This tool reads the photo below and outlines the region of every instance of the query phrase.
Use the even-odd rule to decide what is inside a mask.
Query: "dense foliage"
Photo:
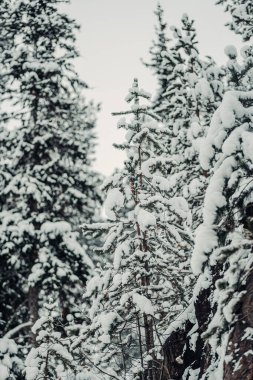
[[[96,217],[100,197],[98,187],[100,180],[98,175],[91,168],[94,152],[95,137],[93,129],[96,117],[96,107],[86,102],[83,97],[83,90],[86,86],[79,78],[73,67],[72,61],[78,54],[74,45],[77,26],[73,20],[58,10],[60,1],[31,0],[33,1],[21,1],[1,2],[1,37],[3,41],[0,65],[4,80],[1,89],[1,120],[2,124],[1,143],[1,179],[0,210],[1,282],[3,286],[0,296],[1,302],[0,329],[3,337],[12,329],[20,350],[25,354],[35,339],[35,335],[23,323],[30,321],[34,323],[43,313],[43,308],[49,296],[56,300],[63,319],[70,313],[78,312],[78,305],[87,277],[94,265],[87,253],[88,249],[81,238],[79,225],[85,221],[90,221]],[[22,368],[18,376],[22,376]]]
[[[68,0],[2,0],[0,4],[0,248],[0,380],[110,380],[252,380],[253,325],[252,316],[253,265],[252,258],[253,230],[253,136],[253,84],[252,5],[251,0],[218,0],[230,16],[228,27],[249,43],[241,51],[241,57],[233,45],[224,48],[228,62],[220,68],[211,57],[201,57],[194,21],[184,14],[179,27],[173,26],[168,30],[163,7],[158,3],[155,12],[157,22],[149,60],[144,66],[151,69],[157,80],[157,92],[153,98],[134,80],[126,98],[129,109],[113,114],[120,117],[118,127],[127,131],[123,143],[114,146],[126,152],[125,163],[101,184],[101,176],[93,170],[96,137],[94,131],[98,107],[83,97],[87,86],[79,77],[73,64],[78,55],[75,44],[78,27],[75,21],[61,11],[61,5]],[[103,194],[105,201],[101,210]]]

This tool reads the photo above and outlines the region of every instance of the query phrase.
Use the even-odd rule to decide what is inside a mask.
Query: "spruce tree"
[[[124,119],[120,119],[119,126],[127,131],[125,143],[117,146],[127,152],[127,159],[124,164],[124,168],[106,181],[107,197],[105,203],[105,211],[109,220],[103,224],[84,225],[86,231],[108,231],[101,252],[113,254],[113,259],[92,278],[87,286],[86,297],[92,301],[88,323],[84,326],[82,334],[75,344],[75,355],[79,355],[88,366],[92,364],[99,375],[107,374],[112,377],[123,379],[129,378],[158,379],[164,371],[161,353],[163,336],[168,325],[188,305],[189,297],[186,287],[190,291],[193,279],[189,272],[189,256],[191,248],[191,237],[188,231],[189,213],[187,202],[181,197],[170,196],[170,172],[175,162],[173,157],[168,157],[160,142],[166,129],[158,123],[159,118],[145,105],[140,103],[140,98],[149,99],[149,95],[138,87],[138,81],[135,80],[125,101],[132,103],[131,110],[114,114],[118,115],[133,115],[133,120],[128,122]],[[127,205],[129,211],[124,213],[120,211]]]
[[[219,378],[237,378],[248,371],[252,371],[251,366],[245,372],[241,372],[240,365],[244,367],[252,362],[252,357],[248,350],[252,350],[252,341],[250,336],[246,337],[247,328],[252,326],[241,306],[249,283],[249,275],[252,270],[252,241],[253,237],[252,222],[252,178],[253,170],[252,143],[252,111],[253,97],[252,92],[232,91],[226,93],[220,107],[214,115],[205,146],[206,153],[202,152],[202,165],[207,168],[216,156],[219,160],[214,164],[217,159],[213,161],[214,168],[212,177],[205,196],[204,213],[204,223],[198,231],[193,259],[193,267],[196,273],[201,273],[198,289],[204,290],[207,282],[213,285],[209,299],[213,313],[208,316],[205,332],[202,336],[210,343],[213,364],[209,368],[205,376],[215,376]],[[238,334],[244,342],[240,343],[236,337]]]
[[[74,20],[59,11],[60,4],[66,1],[48,0],[14,1],[8,11],[2,13],[3,24],[7,26],[8,42],[8,49],[2,48],[1,65],[6,68],[5,79],[8,84],[8,106],[5,110],[5,118],[15,130],[9,132],[4,129],[1,153],[1,178],[5,178],[1,185],[0,206],[1,281],[3,285],[0,296],[3,307],[1,311],[1,330],[3,334],[29,320],[34,323],[40,315],[40,311],[49,295],[58,300],[63,319],[70,313],[78,312],[78,302],[88,275],[93,267],[92,261],[87,254],[87,248],[81,240],[79,228],[80,223],[91,221],[96,212],[96,208],[101,198],[96,188],[99,182],[99,176],[91,169],[95,142],[94,127],[97,107],[87,103],[83,97],[83,91],[86,86],[78,77],[72,62],[78,55],[75,46],[75,34],[78,28]],[[22,346],[27,345],[26,331],[19,329],[15,338]],[[36,334],[32,334],[35,345]]]
[[[253,239],[252,218],[252,183],[253,165],[252,146],[253,142],[252,133],[253,98],[252,61],[252,46],[247,46],[242,49],[242,61],[239,65],[237,58],[237,52],[234,46],[229,46],[224,49],[229,59],[226,70],[228,87],[221,104],[214,114],[206,138],[200,151],[200,163],[204,170],[209,170],[212,174],[205,196],[203,215],[203,222],[197,233],[192,263],[195,274],[199,276],[194,292],[191,318],[186,317],[181,329],[177,331],[178,336],[183,333],[186,337],[184,346],[181,347],[182,359],[180,378],[187,379],[213,379],[236,380],[252,377],[252,353],[253,343],[251,331],[252,327],[252,274],[252,243]],[[174,366],[171,360],[170,365]]]
[[[203,195],[208,183],[208,172],[202,170],[200,166],[198,157],[200,147],[207,132],[208,126],[210,122],[210,117],[218,105],[222,97],[223,87],[221,80],[222,76],[222,72],[211,59],[203,60],[200,57],[197,45],[196,32],[193,21],[187,15],[183,15],[181,28],[172,27],[175,40],[175,48],[176,54],[180,57],[171,77],[171,86],[165,94],[168,98],[167,105],[166,118],[168,127],[171,132],[170,145],[169,149],[171,154],[176,154],[179,158],[179,164],[174,169],[173,173],[175,176],[178,189],[178,194],[182,194],[187,200],[191,206],[193,217],[193,231],[202,222],[202,215]]]
[[[223,94],[223,85],[221,80],[223,75],[222,70],[217,67],[211,58],[201,59],[198,50],[196,32],[193,22],[185,13],[182,18],[180,28],[172,27],[174,37],[167,51],[164,55],[164,59],[161,63],[168,74],[167,81],[167,88],[163,89],[163,93],[159,95],[161,99],[159,109],[155,103],[154,108],[162,118],[167,127],[167,135],[163,143],[167,147],[168,155],[176,155],[178,158],[178,165],[173,166],[171,174],[174,176],[175,184],[174,189],[175,193],[184,196],[187,200],[191,208],[193,216],[193,231],[202,222],[202,213],[203,195],[208,182],[208,173],[202,170],[199,164],[198,156],[203,137],[206,135],[208,126],[210,122],[210,116],[218,106]]]
[[[227,78],[230,91],[226,92],[220,106],[213,116],[204,146],[201,150],[200,158],[202,167],[211,170],[212,176],[206,193],[204,207],[204,221],[197,234],[192,264],[196,274],[200,273],[198,284],[195,294],[195,312],[197,319],[197,324],[200,325],[199,309],[204,299],[209,306],[201,321],[203,328],[201,332],[203,350],[199,363],[199,376],[205,373],[204,378],[238,379],[252,377],[252,352],[253,344],[252,335],[248,332],[252,327],[252,322],[249,316],[251,312],[249,302],[252,286],[252,242],[253,238],[252,221],[252,197],[253,189],[252,185],[253,165],[252,146],[253,142],[252,131],[253,100],[252,57],[252,45],[242,48],[242,63],[238,64],[237,59],[237,52],[234,46],[229,46],[224,49],[229,59],[227,66]],[[249,40],[252,36],[252,29],[243,27],[243,19],[237,17],[239,13],[243,16],[245,11],[250,9],[250,4],[237,2],[233,2],[234,6],[226,8],[232,13],[233,21],[233,30],[242,35],[244,40]],[[193,370],[192,368],[187,370],[188,376]],[[204,363],[208,363],[208,367],[204,368]]]

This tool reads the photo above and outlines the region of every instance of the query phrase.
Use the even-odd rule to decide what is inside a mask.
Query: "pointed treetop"
[[[159,24],[161,31],[165,30],[167,26],[167,25],[166,21],[165,23],[163,18],[164,16],[164,9],[162,7],[160,1],[159,3],[158,1],[157,6],[154,12],[154,13],[158,18]],[[157,30],[158,30],[157,26],[156,29]]]
[[[194,20],[189,18],[188,14],[183,14],[181,18],[181,22],[182,24],[181,28],[180,28],[173,26],[170,28],[173,32],[174,38],[178,39],[177,40],[176,48],[179,49],[183,48],[187,55],[189,56],[198,54],[198,47],[197,49],[198,42],[196,39],[196,30],[194,24]],[[183,31],[184,33],[181,32]]]
[[[149,100],[150,100],[151,96],[151,94],[142,89],[139,88],[138,79],[134,78],[132,86],[129,90],[127,96],[125,97],[125,101],[129,103],[134,100],[134,104],[131,106],[131,110],[124,111],[120,112],[113,112],[112,115],[114,116],[130,114],[136,115],[145,114],[149,116],[157,121],[161,121],[161,120],[156,114],[152,112],[151,107],[145,104],[139,105],[139,98],[143,98]],[[120,122],[118,125],[119,128],[124,128],[125,123],[120,120]]]
[[[136,78],[134,78],[132,87],[129,90],[128,94],[125,99],[128,103],[132,101],[134,98],[138,97],[142,97],[149,100],[151,97],[151,95],[147,92],[142,89],[139,88],[138,79]]]
[[[155,31],[159,37],[158,45],[160,41],[160,46],[162,49],[164,48],[167,41],[169,41],[169,40],[166,36],[165,31],[166,33],[167,24],[164,20],[164,10],[159,1],[155,10],[154,13],[157,17],[158,21],[158,23],[155,27]]]

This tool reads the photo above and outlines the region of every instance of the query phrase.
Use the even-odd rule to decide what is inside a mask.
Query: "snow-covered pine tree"
[[[200,167],[198,158],[199,150],[202,140],[205,135],[210,121],[210,117],[218,105],[222,97],[223,87],[221,80],[222,72],[215,64],[211,58],[204,60],[200,59],[196,37],[196,31],[193,22],[185,13],[181,19],[182,25],[180,28],[172,27],[174,37],[173,42],[169,49],[164,54],[163,67],[166,67],[169,74],[167,78],[167,87],[160,96],[161,100],[159,109],[155,108],[167,126],[168,131],[164,145],[167,147],[169,155],[177,155],[178,159],[178,165],[173,166],[171,174],[174,176],[176,185],[176,193],[185,197],[190,205],[192,210],[193,218],[193,230],[201,223],[202,217],[202,213],[203,195],[208,182],[208,175]]]
[[[252,91],[228,91],[224,96],[222,103],[215,113],[205,142],[201,154],[201,164],[205,170],[210,169],[213,173],[205,197],[203,217],[203,223],[198,229],[192,263],[195,274],[199,276],[194,292],[193,304],[185,315],[182,319],[182,327],[177,333],[176,337],[188,335],[181,347],[181,365],[179,369],[175,367],[173,360],[169,361],[169,370],[177,373],[176,379],[213,379],[236,380],[244,378],[250,378],[252,374],[252,351],[253,347],[252,326],[252,306],[251,302],[252,292],[252,272],[253,264],[252,255],[253,233],[252,225],[253,163],[252,149],[253,139],[252,131],[253,95]]]
[[[204,207],[204,221],[198,232],[193,259],[193,267],[196,274],[201,273],[198,282],[198,298],[208,282],[212,284],[209,299],[212,312],[206,316],[206,324],[203,336],[209,344],[211,363],[203,378],[238,379],[252,374],[252,358],[253,338],[249,331],[252,327],[252,323],[248,315],[247,305],[250,289],[252,285],[252,254],[253,232],[252,228],[253,160],[252,151],[253,137],[252,133],[253,99],[252,90],[248,92],[234,91],[226,93],[220,107],[215,114],[207,137],[205,149],[202,153],[202,166],[207,169],[217,150],[220,151],[218,162],[214,165],[214,172],[207,190]]]
[[[168,77],[171,71],[169,71],[171,68],[163,63],[164,59],[168,52],[168,42],[169,40],[167,36],[167,24],[164,20],[164,11],[160,3],[158,3],[155,11],[154,12],[157,18],[157,24],[155,27],[156,38],[152,41],[152,45],[149,51],[150,57],[150,62],[144,62],[145,66],[151,69],[157,80],[158,88],[156,92],[156,96],[153,102],[154,108],[160,110],[162,100],[162,96],[166,90],[168,86]]]
[[[220,4],[225,6],[225,10],[231,14],[232,20],[229,22],[227,24],[231,30],[235,31],[236,34],[240,34],[244,41],[248,41],[252,38],[253,34],[253,26],[252,21],[253,5],[251,0],[218,0],[215,4]]]
[[[186,315],[183,335],[188,334],[181,348],[182,358],[182,366],[176,379],[212,379],[235,380],[252,377],[253,324],[252,319],[252,289],[253,283],[252,270],[253,266],[252,255],[253,231],[252,227],[253,161],[252,151],[253,137],[253,74],[252,46],[248,46],[242,49],[244,61],[238,65],[237,58],[237,51],[232,45],[224,49],[229,58],[227,73],[227,78],[230,90],[225,93],[221,104],[213,116],[206,140],[204,141],[200,156],[201,164],[204,170],[210,170],[212,174],[205,198],[203,223],[198,230],[192,264],[195,273],[200,275],[194,291],[193,304],[191,308],[191,317]],[[176,333],[182,336],[182,329]],[[169,364],[174,367],[173,361]]]
[[[185,13],[181,19],[182,25],[180,29],[175,27],[172,28],[175,41],[175,45],[174,49],[180,57],[171,77],[173,88],[168,91],[164,96],[173,95],[167,98],[171,104],[168,108],[167,119],[167,125],[171,131],[170,146],[170,150],[171,154],[176,154],[181,159],[179,165],[174,168],[174,173],[177,179],[178,189],[178,193],[184,196],[191,207],[193,218],[193,231],[202,222],[202,216],[203,196],[209,180],[207,172],[202,170],[199,164],[199,150],[207,131],[210,121],[210,117],[222,99],[223,87],[221,80],[222,72],[217,66],[212,59],[201,60],[199,53],[196,38],[196,31],[193,22]]]
[[[106,376],[119,379],[158,379],[165,371],[161,355],[163,336],[168,325],[188,304],[193,278],[189,273],[188,263],[191,250],[191,238],[188,231],[189,210],[186,201],[181,197],[170,197],[170,170],[175,163],[173,157],[168,157],[160,143],[162,136],[166,131],[157,121],[157,116],[145,105],[140,103],[140,98],[149,99],[149,95],[138,87],[138,81],[135,80],[126,99],[132,105],[131,110],[119,113],[115,115],[133,115],[133,120],[128,122],[124,119],[119,120],[119,126],[127,131],[125,143],[117,146],[126,151],[127,157],[122,170],[106,181],[107,197],[105,203],[105,212],[109,219],[108,223],[85,225],[84,229],[88,231],[107,231],[102,252],[113,254],[113,260],[94,276],[87,285],[86,297],[92,299],[92,306],[90,310],[89,321],[84,327],[81,335],[73,347],[74,355],[79,355],[89,368],[93,363],[93,370],[97,371],[97,375]],[[129,209],[128,214],[119,212],[127,204]]]
[[[11,261],[11,256],[7,257],[1,245],[0,250],[0,305],[0,380],[18,380],[22,378],[23,362],[20,358],[20,353],[18,353],[18,342],[14,340],[19,331],[25,332],[31,323],[22,323],[25,318],[19,318],[20,314],[26,315],[24,310],[25,299],[21,290],[21,283],[23,272],[14,270]],[[12,9],[13,1],[4,0],[0,2],[0,18],[1,22],[0,35],[0,142],[0,197],[1,211],[4,202],[2,196],[4,189],[9,183],[12,177],[8,165],[11,159],[10,152],[12,148],[12,132],[6,128],[11,117],[10,109],[9,104],[12,97],[10,90],[12,80],[8,74],[10,65],[10,51],[12,50],[14,42],[13,36],[13,32],[14,25],[12,15]],[[1,222],[3,222],[2,212],[1,214]],[[12,323],[15,318],[17,323]],[[9,241],[9,247],[13,243]],[[16,329],[19,324],[20,330]]]
[[[1,310],[1,335],[30,319],[33,323],[38,318],[40,309],[49,295],[59,300],[60,309],[63,316],[76,311],[89,271],[94,266],[86,253],[86,246],[81,246],[80,234],[77,227],[80,223],[91,221],[100,198],[96,187],[100,178],[91,169],[95,141],[93,129],[97,107],[85,102],[82,93],[85,86],[79,78],[73,66],[72,60],[79,55],[74,46],[77,25],[73,20],[58,10],[61,0],[43,0],[11,1],[11,14],[3,12],[3,24],[8,24],[10,43],[7,54],[1,54],[1,66],[6,67],[5,79],[10,84],[8,95],[7,119],[15,129],[10,133],[3,132],[5,137],[1,143],[5,156],[1,158],[1,176],[6,181],[1,185],[0,206],[1,280],[3,285],[1,289],[1,302],[5,305]],[[19,340],[20,329],[15,339]],[[22,343],[26,344],[27,340],[22,338]]]
[[[204,221],[197,234],[193,260],[193,267],[196,273],[200,273],[195,293],[195,314],[197,318],[197,326],[201,323],[203,327],[199,332],[202,338],[202,346],[203,350],[191,368],[186,371],[188,377],[195,369],[204,379],[217,378],[228,380],[237,380],[251,377],[253,369],[252,364],[253,337],[251,332],[253,325],[251,317],[252,311],[251,299],[252,295],[252,270],[253,266],[252,255],[253,231],[252,227],[253,161],[252,149],[253,141],[253,74],[252,45],[242,48],[243,63],[237,64],[237,50],[232,46],[226,47],[225,51],[229,58],[228,65],[228,80],[230,91],[226,92],[220,106],[213,116],[210,128],[200,156],[201,164],[204,169],[210,168],[213,174],[205,196],[204,213]],[[233,30],[242,35],[244,40],[249,40],[252,36],[252,30],[243,28],[242,19],[233,16],[243,15],[250,6],[246,1],[234,3],[235,7],[228,7],[233,17]],[[201,318],[199,311],[204,300],[206,306]]]

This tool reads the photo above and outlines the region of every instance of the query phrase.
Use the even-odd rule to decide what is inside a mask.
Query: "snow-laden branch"
[[[32,324],[32,322],[30,321],[28,322],[26,322],[21,324],[17,326],[11,330],[10,330],[5,334],[4,338],[10,339],[11,338],[18,332],[21,330],[31,326]]]

